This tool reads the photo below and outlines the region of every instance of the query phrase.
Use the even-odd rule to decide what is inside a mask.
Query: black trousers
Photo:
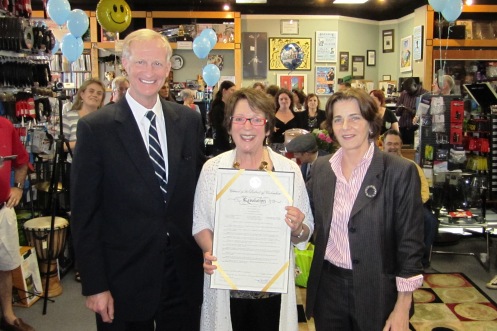
[[[97,331],[168,331],[172,330],[177,331],[194,331],[200,329],[200,306],[194,307],[188,304],[187,300],[175,271],[172,250],[167,249],[164,268],[163,286],[160,303],[153,318],[142,321],[131,321],[115,320],[111,323],[104,323],[98,313],[97,316]],[[143,302],[144,306],[149,303]]]
[[[320,282],[315,303],[314,316],[316,331],[360,331],[356,318],[355,304],[353,292],[353,288],[352,271],[347,269],[343,269],[333,265],[325,260],[323,267]]]
[[[279,326],[281,303],[281,295],[278,295],[263,299],[244,299],[234,298],[230,299],[230,303],[231,319],[233,331],[279,331]]]

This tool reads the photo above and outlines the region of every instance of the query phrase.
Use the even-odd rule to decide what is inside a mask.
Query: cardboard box
[[[19,248],[22,260],[21,265],[13,271],[13,304],[17,306],[29,307],[39,299],[43,292],[41,279],[39,269],[35,247],[23,246]]]

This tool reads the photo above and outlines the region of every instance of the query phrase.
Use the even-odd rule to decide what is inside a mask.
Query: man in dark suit
[[[203,132],[200,115],[181,106],[161,99],[158,93],[170,71],[172,50],[167,40],[153,30],[141,29],[128,35],[123,44],[122,63],[128,75],[130,86],[124,98],[100,111],[81,119],[78,123],[78,140],[71,175],[72,227],[76,257],[81,274],[83,295],[87,296],[86,306],[97,313],[97,330],[127,330],[139,331],[154,330],[199,330],[203,280],[202,253],[191,236],[193,198],[197,179],[203,162]]]
[[[300,161],[301,167],[301,171],[305,182],[309,181],[311,174],[311,169],[314,162],[318,156],[323,156],[327,154],[324,150],[318,150],[318,146],[316,141],[316,137],[311,133],[301,135],[294,138],[287,144],[286,148],[287,152],[293,153],[295,157]]]

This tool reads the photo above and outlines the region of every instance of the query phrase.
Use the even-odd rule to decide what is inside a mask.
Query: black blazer
[[[353,275],[355,306],[360,330],[381,330],[386,320],[393,309],[397,298],[396,277],[408,278],[422,273],[421,259],[423,254],[423,217],[419,175],[414,164],[408,160],[382,152],[375,146],[373,158],[354,203],[349,220],[349,241],[351,256],[353,263]],[[315,227],[315,249],[308,282],[306,313],[308,317],[312,316],[320,280],[333,212],[333,203],[337,178],[329,163],[330,155],[317,158],[312,168],[312,176],[307,186],[311,203],[314,211]],[[373,198],[366,195],[367,188],[369,196],[373,185],[376,189],[376,194]]]
[[[202,266],[203,254],[191,235],[194,192],[203,161],[203,129],[200,115],[183,106],[161,99],[166,124],[168,159],[168,178],[166,204],[161,193],[155,173],[137,124],[125,97],[116,102],[78,120],[77,141],[71,175],[72,213],[71,222],[77,263],[82,277],[82,293],[86,296],[110,290],[115,300],[115,316],[125,320],[142,320],[151,318],[159,302],[162,285],[164,254],[169,234],[171,248],[174,254],[174,266],[190,305],[200,306],[202,301],[203,270]]]

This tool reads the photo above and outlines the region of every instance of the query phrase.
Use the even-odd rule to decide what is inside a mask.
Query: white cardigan
[[[210,229],[213,233],[214,221],[216,188],[216,173],[218,168],[231,168],[235,159],[235,151],[233,150],[221,154],[207,161],[204,165],[195,191],[193,226],[193,235],[205,229]],[[201,317],[201,331],[232,331],[230,311],[230,290],[209,289],[210,275],[204,274],[204,280],[203,301]],[[294,162],[268,148],[270,158],[276,171],[290,171],[295,173],[294,194],[294,206],[300,209],[305,216],[304,222],[311,231],[306,241],[294,246],[302,250],[306,248],[307,241],[312,233],[314,228],[313,218],[305,185],[299,166]],[[287,294],[282,294],[281,299],[280,322],[279,331],[298,331],[298,319],[296,305],[294,261],[293,247],[290,253],[290,274]]]

